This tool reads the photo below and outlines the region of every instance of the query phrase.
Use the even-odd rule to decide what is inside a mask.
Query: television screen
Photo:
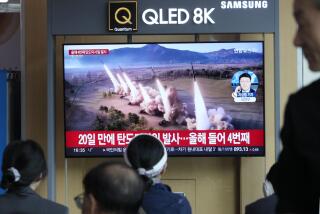
[[[78,45],[64,44],[64,87],[65,151],[67,157],[78,156],[121,156],[131,138],[137,135],[144,133],[153,135],[162,140],[166,147],[169,155],[178,156],[263,156],[265,148],[264,119],[264,49],[263,42],[212,42],[208,43],[164,43],[132,44],[84,44]]]

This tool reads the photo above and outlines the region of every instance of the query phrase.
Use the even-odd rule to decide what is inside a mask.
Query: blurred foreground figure
[[[320,178],[320,141],[319,137],[320,123],[320,79],[305,87],[289,97],[285,112],[284,125],[281,132],[281,137],[283,145],[283,150],[276,165],[270,172],[271,173],[270,180],[279,199],[277,207],[277,213],[312,214],[319,214]],[[294,43],[297,47],[301,47],[309,63],[310,69],[314,71],[320,70],[320,12],[319,5],[317,0],[294,0],[294,14],[298,27],[294,41]]]

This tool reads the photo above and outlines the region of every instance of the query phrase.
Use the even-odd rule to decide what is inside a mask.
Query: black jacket
[[[275,214],[276,212],[277,197],[274,193],[273,195],[260,199],[246,206],[245,210],[245,214]]]
[[[144,195],[143,204],[142,206],[144,210],[147,214],[191,214],[192,212],[190,205],[188,201],[185,197],[171,191],[170,187],[161,183],[157,183],[159,184],[154,184]]]
[[[291,95],[288,101],[285,112],[284,124],[281,133],[281,139],[283,144],[283,148],[278,161],[269,173],[269,178],[279,199],[277,210],[279,213],[288,212],[306,214],[319,214],[320,178],[320,80],[319,80]]]
[[[67,214],[68,210],[66,207],[56,203],[43,198],[38,195],[38,194],[28,187],[12,190],[5,193],[5,194],[0,196],[0,213],[3,214]]]

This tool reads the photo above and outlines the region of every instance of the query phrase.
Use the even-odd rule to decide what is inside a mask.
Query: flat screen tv
[[[162,140],[170,156],[263,156],[265,152],[264,107],[264,42],[212,42],[198,43],[156,43],[134,44],[64,44],[64,92],[65,152],[67,157],[96,156],[121,156],[129,142],[134,136],[144,133],[156,136]]]

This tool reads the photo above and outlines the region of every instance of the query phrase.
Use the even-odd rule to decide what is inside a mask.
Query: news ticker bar
[[[172,147],[167,149],[169,156],[263,156],[265,153],[265,147],[231,147],[227,147]],[[117,157],[122,156],[126,148],[121,147],[115,148],[95,148],[97,147],[87,148],[80,147],[78,148],[66,148],[66,155],[69,157],[77,157],[96,156]]]
[[[195,131],[185,130],[158,130],[156,131],[66,131],[66,148],[73,148],[81,147],[85,148],[89,147],[104,148],[122,148],[127,146],[131,139],[140,134],[149,134],[154,136],[161,140],[166,147],[239,147],[243,146],[248,147],[264,147],[264,130],[205,130],[203,131],[199,130]]]

